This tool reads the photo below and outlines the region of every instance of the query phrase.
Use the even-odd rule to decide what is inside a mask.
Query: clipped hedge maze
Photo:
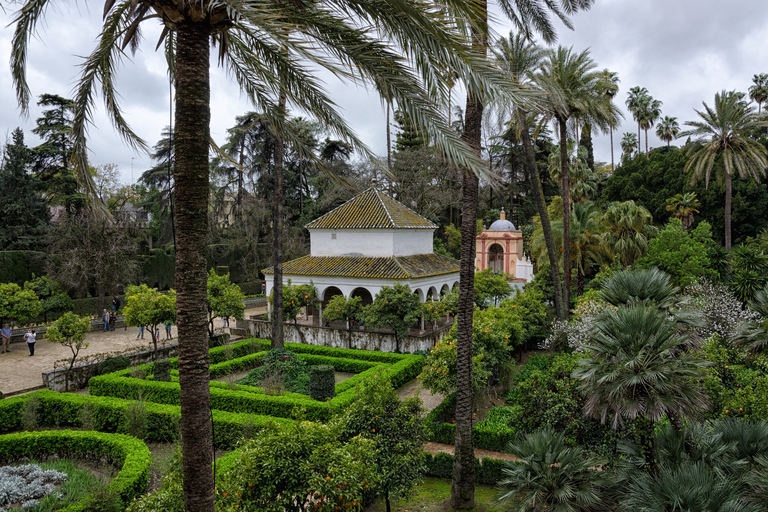
[[[281,418],[291,418],[297,409],[304,409],[304,419],[312,421],[327,421],[334,410],[339,410],[349,405],[355,398],[355,386],[364,379],[383,370],[387,371],[394,387],[398,388],[418,375],[423,365],[422,356],[325,347],[321,346],[287,343],[285,348],[292,351],[309,365],[331,365],[337,371],[355,373],[355,376],[335,385],[335,397],[325,402],[316,401],[305,395],[286,393],[278,396],[270,395],[260,388],[212,381],[210,389],[212,409],[225,412],[253,414]],[[126,399],[131,400],[140,399],[160,404],[178,406],[180,391],[178,382],[177,357],[169,360],[172,367],[172,382],[163,382],[132,377],[136,369],[125,370],[92,378],[88,384],[91,395]],[[251,339],[227,346],[214,348],[209,351],[211,362],[211,378],[221,378],[258,367],[269,348],[269,341]],[[152,365],[147,365],[142,368],[151,374]]]

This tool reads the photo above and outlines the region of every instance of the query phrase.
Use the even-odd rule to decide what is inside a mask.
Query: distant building
[[[533,267],[529,259],[524,256],[523,249],[523,236],[521,231],[516,229],[512,222],[505,218],[506,214],[502,207],[499,219],[493,222],[489,228],[483,230],[481,234],[476,237],[476,271],[482,271],[489,268],[495,273],[505,273],[511,276],[513,282],[522,283],[527,282],[533,279]]]
[[[433,252],[433,233],[439,227],[376,188],[370,188],[335,209],[306,225],[310,234],[311,254],[283,264],[283,282],[298,285],[312,282],[318,291],[319,298],[325,303],[334,295],[361,296],[364,304],[370,303],[382,287],[400,283],[410,287],[423,303],[429,297],[435,298],[457,286],[459,279],[459,262]],[[262,271],[267,275],[266,292],[270,296],[273,285],[273,267]]]

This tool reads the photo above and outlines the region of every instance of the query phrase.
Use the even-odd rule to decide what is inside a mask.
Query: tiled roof
[[[283,268],[283,274],[319,276],[350,277],[357,278],[404,279],[412,279],[459,272],[459,262],[450,258],[433,253],[429,254],[399,257],[367,257],[349,256],[317,257],[309,255],[284,263]],[[271,267],[263,270],[264,274],[273,274],[275,270]]]
[[[370,188],[331,211],[306,225],[306,229],[437,229],[436,225],[387,195],[378,189]]]

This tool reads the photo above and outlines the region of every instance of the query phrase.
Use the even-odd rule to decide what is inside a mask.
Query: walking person
[[[108,323],[110,332],[115,330],[116,319],[116,315],[114,311],[113,311],[109,313],[109,319]]]
[[[110,314],[108,313],[106,308],[104,308],[102,314],[102,318],[104,325],[103,331],[105,332],[109,330],[109,326]]]
[[[112,310],[116,313],[119,311],[121,304],[120,300],[118,295],[115,295],[112,300]]]
[[[172,321],[168,320],[165,322],[166,340],[174,339],[172,337],[171,327],[172,325]]]
[[[5,323],[3,328],[0,331],[0,336],[2,336],[2,353],[10,352],[9,348],[12,331],[8,323]]]
[[[34,356],[34,351],[36,340],[36,333],[34,329],[30,329],[24,336],[26,342],[30,353],[29,356]]]
[[[138,327],[138,333],[136,337],[138,339],[144,339],[144,332],[145,326],[144,324],[140,324]]]

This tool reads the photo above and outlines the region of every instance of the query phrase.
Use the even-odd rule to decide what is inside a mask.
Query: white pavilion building
[[[325,304],[333,295],[362,296],[364,304],[370,303],[382,287],[400,283],[410,287],[423,303],[429,297],[435,298],[457,286],[459,279],[459,261],[433,252],[433,235],[438,226],[376,188],[370,188],[307,225],[310,235],[310,254],[283,264],[283,282],[297,285],[313,283],[320,299]],[[272,293],[274,269],[264,269],[267,297]]]

